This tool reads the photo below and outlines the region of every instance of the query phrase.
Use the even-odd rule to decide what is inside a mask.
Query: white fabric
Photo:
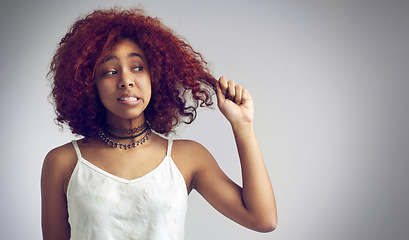
[[[134,240],[138,239],[149,240],[180,240],[184,239],[184,225],[186,213],[188,196],[184,179],[177,167],[170,156],[173,141],[169,139],[167,154],[160,164],[153,170],[141,177],[131,180],[127,180],[113,175],[97,167],[82,157],[76,141],[72,141],[78,156],[78,161],[70,179],[67,191],[67,201],[72,240]]]

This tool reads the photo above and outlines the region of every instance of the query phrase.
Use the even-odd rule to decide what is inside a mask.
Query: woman
[[[42,223],[44,239],[184,239],[184,222],[188,195],[194,188],[215,208],[230,219],[253,230],[265,232],[275,229],[277,218],[274,194],[253,129],[253,102],[248,90],[221,76],[218,81],[211,76],[201,55],[158,20],[145,15],[142,10],[135,9],[126,11],[112,9],[104,11],[99,10],[77,21],[62,40],[52,61],[50,75],[53,81],[52,94],[59,124],[67,123],[73,133],[84,136],[81,140],[73,141],[50,151],[45,158],[42,173]],[[211,106],[213,91],[216,92],[219,109],[230,123],[235,137],[242,169],[243,187],[239,187],[223,173],[210,153],[198,143],[188,140],[174,140],[164,138],[181,122],[190,123],[196,118],[196,109],[200,106]]]

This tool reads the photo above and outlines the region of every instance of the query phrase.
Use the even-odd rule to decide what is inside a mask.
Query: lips
[[[138,98],[134,97],[120,97],[122,98],[118,98],[117,100],[122,101],[126,101],[133,102],[138,100]]]
[[[117,97],[117,101],[118,101],[125,104],[130,105],[134,105],[139,103],[141,99],[136,96],[137,95],[131,94],[123,94],[125,95],[121,95],[118,99]]]

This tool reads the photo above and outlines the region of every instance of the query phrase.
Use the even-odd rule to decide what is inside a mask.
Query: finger
[[[222,90],[220,84],[221,83],[217,84],[216,89],[216,95],[218,103],[220,103],[225,100],[225,96],[222,92]]]
[[[251,101],[252,99],[252,98],[248,90],[244,88],[243,87],[242,98],[242,103],[246,103],[247,101]]]
[[[236,104],[240,105],[242,103],[243,89],[241,85],[236,85],[235,88],[235,98],[234,100]]]
[[[236,93],[235,90],[235,82],[231,80],[228,81],[227,97],[232,101],[234,101]]]
[[[221,91],[225,96],[228,88],[228,85],[226,77],[222,76],[221,78],[220,76],[219,83],[221,90]]]

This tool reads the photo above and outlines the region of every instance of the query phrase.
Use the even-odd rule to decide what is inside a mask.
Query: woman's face
[[[134,41],[127,39],[123,39],[116,44],[110,53],[99,66],[96,73],[96,84],[100,100],[106,109],[107,119],[107,123],[115,125],[114,123],[121,119],[126,120],[140,120],[137,122],[145,122],[143,112],[149,103],[151,96],[151,83],[148,63],[143,51]]]

